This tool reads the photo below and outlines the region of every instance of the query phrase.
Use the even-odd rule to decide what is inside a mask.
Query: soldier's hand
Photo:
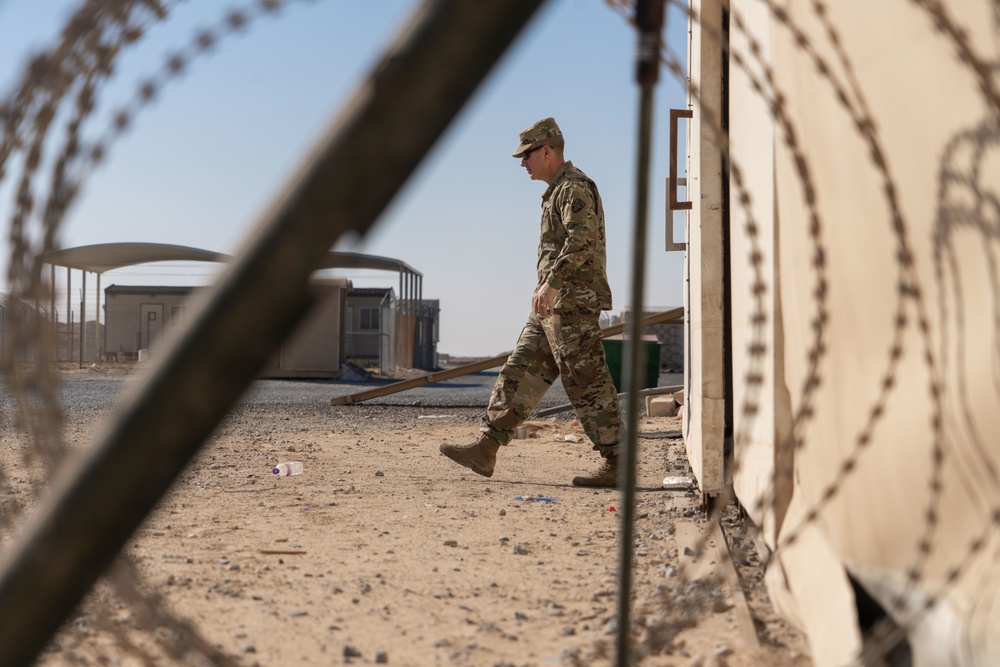
[[[552,315],[554,307],[554,303],[557,291],[544,282],[541,287],[535,292],[533,303],[533,309],[536,314],[542,317],[546,317]]]

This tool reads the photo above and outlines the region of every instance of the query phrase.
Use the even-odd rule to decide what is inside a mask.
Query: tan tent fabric
[[[761,531],[760,544],[772,556],[766,581],[779,610],[805,629],[817,666],[843,665],[857,658],[862,647],[850,576],[905,630],[915,665],[1000,665],[1000,280],[1000,78],[993,74],[1000,50],[995,4],[985,0],[915,3],[904,0],[841,0],[821,5],[807,0],[775,2],[732,0],[729,41],[730,245],[734,425],[737,459],[733,488]],[[711,320],[702,310],[717,290],[716,277],[691,269],[690,319]],[[700,25],[692,26],[691,80],[703,86],[712,59],[694,47],[705,42]],[[704,256],[701,213],[691,211],[689,265]],[[687,384],[704,387],[713,365],[695,357]],[[709,152],[703,121],[694,119],[692,151]],[[705,187],[704,156],[691,155],[689,178]],[[697,429],[687,428],[688,451],[704,452]],[[710,2],[691,3],[698,19]],[[692,392],[690,411],[706,410]]]
[[[997,277],[1000,165],[995,126],[984,123],[1000,111],[985,100],[972,67],[956,60],[957,46],[918,4],[897,0],[844,0],[827,7],[851,63],[840,66],[834,46],[809,2],[793,2],[790,16],[833,74],[820,77],[815,61],[784,26],[773,24],[776,84],[785,97],[814,190],[821,224],[814,235],[802,188],[802,172],[784,141],[777,139],[776,175],[780,296],[784,326],[784,370],[796,423],[795,486],[789,513],[778,534],[779,545],[805,526],[822,534],[835,557],[909,633],[916,665],[1000,665],[1000,549],[995,512],[1000,511],[1000,446],[1000,361]],[[947,12],[971,37],[965,47],[985,58],[994,58],[994,18],[988,1],[947,2]],[[779,550],[780,562],[793,582],[821,578],[829,568],[794,549]],[[888,174],[874,167],[872,146],[855,127],[866,106],[871,110]],[[793,593],[799,615],[819,620],[831,611],[828,599]],[[896,194],[902,222],[895,226],[887,190]],[[839,101],[835,86],[846,92],[852,110]],[[850,90],[855,77],[864,101]],[[928,614],[922,610],[928,602],[938,602]],[[820,654],[816,664],[835,664]],[[807,534],[798,550],[810,549]]]

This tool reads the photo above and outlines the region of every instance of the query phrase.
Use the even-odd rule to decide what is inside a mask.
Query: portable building
[[[188,317],[191,297],[202,288],[170,286],[125,286],[111,285],[105,291],[105,355],[120,360],[141,360],[156,352],[156,343],[166,330],[178,326]],[[344,315],[350,282],[345,279],[317,279],[311,282],[319,297],[318,303],[261,373],[262,377],[338,378],[344,356]]]
[[[348,291],[345,324],[345,356],[347,360],[365,368],[391,369],[395,367],[395,348],[393,344],[396,328],[396,297],[393,288],[355,288]]]

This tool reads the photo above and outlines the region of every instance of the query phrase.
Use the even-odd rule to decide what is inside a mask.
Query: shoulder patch
[[[571,206],[573,213],[577,213],[581,211],[585,206],[585,202],[579,198],[575,198],[572,202]]]

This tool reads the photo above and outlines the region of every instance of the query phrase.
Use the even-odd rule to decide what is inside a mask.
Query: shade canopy
[[[41,259],[48,264],[97,273],[101,273],[138,264],[168,261],[197,261],[226,263],[233,257],[226,254],[185,246],[153,243],[109,243],[83,246],[55,251],[42,255]],[[383,270],[418,275],[422,275],[404,262],[391,258],[348,252],[330,252],[319,269],[349,268]]]
[[[128,266],[145,263],[167,261],[190,261],[225,262],[230,259],[227,255],[185,246],[149,243],[111,243],[82,246],[55,251],[42,255],[41,259],[48,264],[97,273],[101,273]]]

